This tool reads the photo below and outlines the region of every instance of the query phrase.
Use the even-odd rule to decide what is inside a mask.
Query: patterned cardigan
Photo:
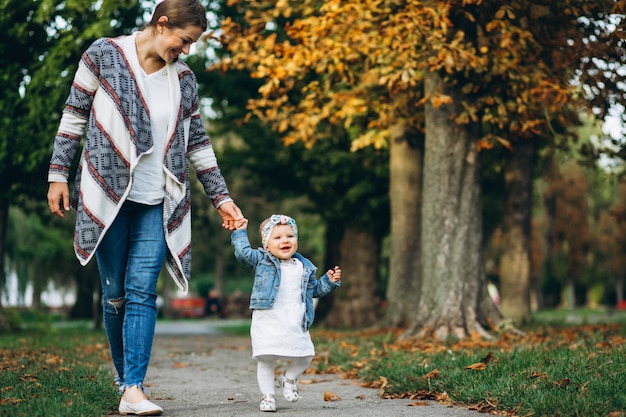
[[[135,35],[116,38],[102,38],[94,42],[84,53],[77,69],[55,139],[48,175],[48,182],[67,182],[71,165],[86,130],[85,138],[71,199],[71,207],[76,210],[74,246],[76,255],[82,265],[86,265],[93,256],[104,234],[115,218],[131,187],[133,171],[140,157],[152,148],[150,117],[135,47]],[[212,147],[200,117],[196,77],[185,63],[166,64],[171,101],[171,115],[168,127],[164,168],[166,179],[163,213],[168,250],[166,268],[180,289],[186,294],[190,277],[191,255],[191,223],[189,162],[193,168],[206,193],[215,207],[231,200]]]

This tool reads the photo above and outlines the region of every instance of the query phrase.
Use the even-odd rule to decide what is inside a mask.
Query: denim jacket
[[[254,280],[250,303],[250,309],[270,309],[274,304],[280,284],[280,260],[262,248],[252,249],[248,237],[246,230],[235,230],[231,236],[231,242],[235,248],[235,258],[255,271]],[[306,311],[303,320],[303,330],[307,331],[313,323],[315,313],[313,298],[319,298],[326,295],[336,288],[340,286],[340,282],[333,282],[325,272],[318,281],[315,277],[317,269],[312,262],[296,252],[293,257],[302,262],[304,269],[302,289],[302,299],[305,303]]]

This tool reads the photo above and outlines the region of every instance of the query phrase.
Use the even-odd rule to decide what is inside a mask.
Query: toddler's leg
[[[258,359],[257,364],[257,378],[259,387],[262,394],[275,394],[274,381],[274,375],[275,363],[276,363],[274,359]]]
[[[302,357],[292,358],[291,362],[286,370],[285,375],[281,375],[278,379],[279,386],[281,386],[283,390],[283,394],[284,398],[291,402],[295,402],[299,400],[300,396],[298,390],[297,383],[297,379],[306,369],[310,364],[312,360],[312,355],[307,357]]]
[[[302,357],[292,358],[291,362],[287,368],[285,372],[285,377],[292,380],[296,380],[308,367],[312,361],[313,357],[309,356],[307,357]]]
[[[272,412],[276,410],[274,380],[275,359],[257,359],[257,379],[260,390],[263,396],[263,398],[259,406],[260,411],[268,411]]]

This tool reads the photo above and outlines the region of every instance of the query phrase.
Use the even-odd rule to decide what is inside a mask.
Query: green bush
[[[17,309],[9,307],[5,307],[7,308],[3,308],[4,316],[8,328],[8,332],[11,333],[15,332],[21,329],[22,323],[21,316]]]

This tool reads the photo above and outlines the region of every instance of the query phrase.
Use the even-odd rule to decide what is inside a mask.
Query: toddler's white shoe
[[[273,394],[264,394],[259,407],[260,411],[269,412],[275,412],[276,410],[276,404],[275,395]]]
[[[296,402],[301,398],[298,392],[297,381],[296,379],[289,379],[282,375],[278,377],[278,386],[282,387],[283,393],[284,398],[288,401],[292,402]]]

